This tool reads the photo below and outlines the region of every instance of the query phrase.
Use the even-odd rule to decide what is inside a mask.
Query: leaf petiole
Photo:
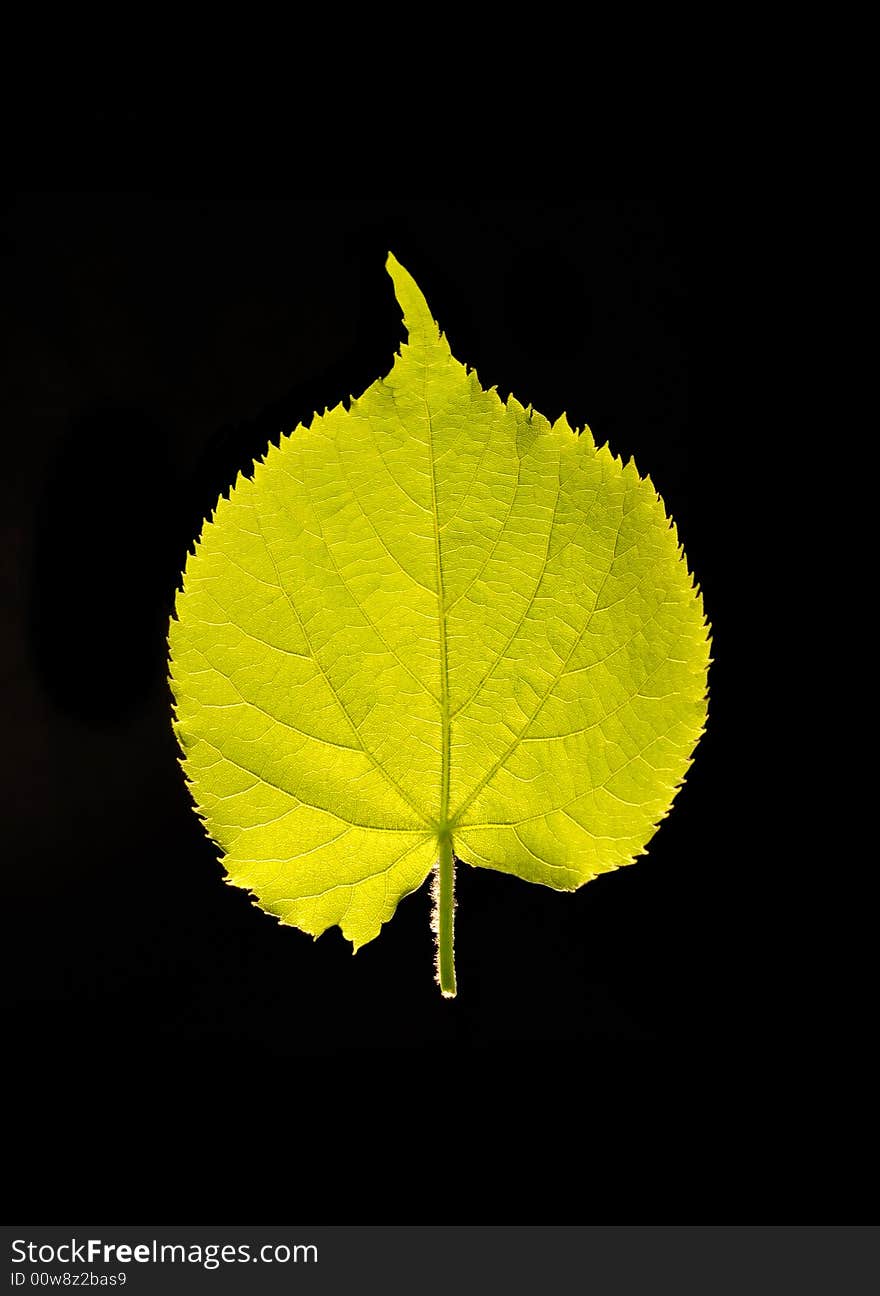
[[[438,974],[441,991],[444,997],[456,997],[456,987],[454,956],[454,889],[455,867],[451,832],[447,829],[440,833],[439,842],[437,932],[438,946]]]

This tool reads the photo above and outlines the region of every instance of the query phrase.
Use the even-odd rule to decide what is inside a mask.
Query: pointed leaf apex
[[[434,320],[424,295],[409,272],[402,265],[390,251],[386,261],[386,268],[393,281],[396,298],[403,312],[404,322],[410,336],[410,342],[419,339],[437,341],[440,335],[438,325]]]

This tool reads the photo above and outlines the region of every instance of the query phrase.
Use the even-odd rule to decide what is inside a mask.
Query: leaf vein
[[[418,808],[398,782],[378,760],[366,745],[360,732],[326,670],[318,657],[301,615],[283,581],[272,550],[263,528],[259,513],[251,501],[251,508],[263,538],[265,548],[275,571],[279,585],[296,617],[313,659],[318,667],[327,686],[356,737],[362,750],[377,770],[398,793],[421,821],[430,826],[430,821]]]

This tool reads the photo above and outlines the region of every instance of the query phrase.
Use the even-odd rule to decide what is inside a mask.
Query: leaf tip
[[[445,342],[438,326],[434,320],[425,297],[412,275],[402,266],[393,253],[389,252],[386,261],[386,268],[393,282],[395,295],[403,313],[404,323],[412,342],[416,337],[432,342]]]

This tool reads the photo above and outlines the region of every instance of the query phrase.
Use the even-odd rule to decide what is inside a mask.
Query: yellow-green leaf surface
[[[410,274],[390,255],[388,267],[409,335],[390,372],[345,409],[341,405],[287,436],[219,502],[187,564],[169,635],[176,727],[191,792],[232,882],[251,891],[262,908],[315,936],[336,924],[356,948],[375,937],[401,901],[437,869],[440,981],[453,994],[452,901],[454,859],[567,891],[640,855],[670,806],[705,722],[708,633],[700,602],[673,527],[651,482],[561,419],[553,424],[512,397],[505,404],[454,357]]]

